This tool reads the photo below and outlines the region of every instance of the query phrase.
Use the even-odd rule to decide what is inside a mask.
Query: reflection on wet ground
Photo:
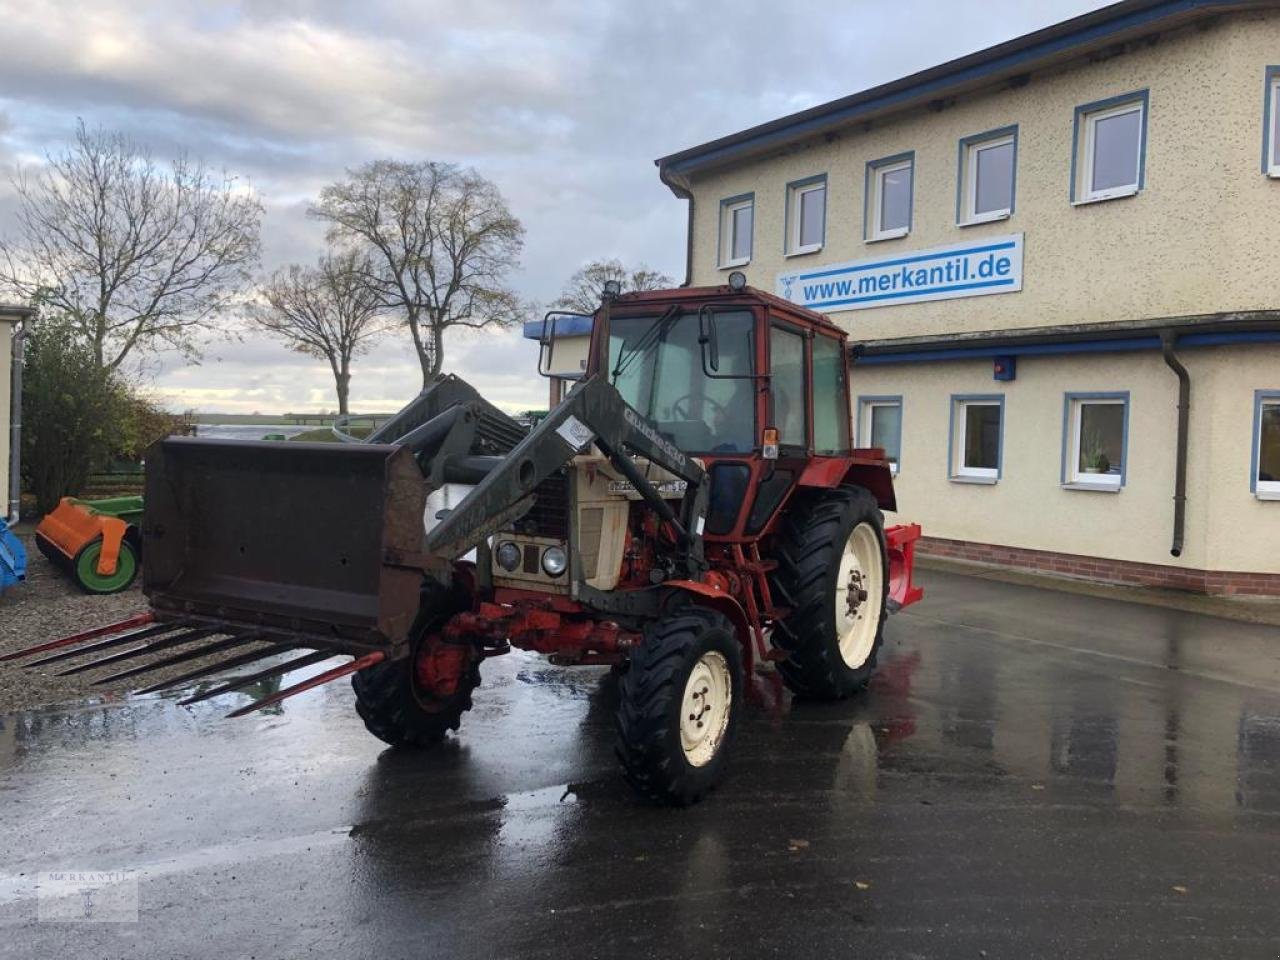
[[[613,688],[604,671],[562,669],[520,654],[493,661],[459,740],[428,756],[384,753],[354,717],[349,688],[335,684],[287,702],[275,714],[234,722],[220,718],[247,695],[232,695],[184,709],[161,697],[42,710],[5,717],[0,728],[0,794],[6,801],[0,853],[0,955],[261,956],[835,956],[1272,956],[1280,932],[1280,630],[931,572],[928,601],[892,620],[880,672],[868,695],[840,705],[796,705],[781,719],[756,711],[741,731],[732,780],[708,801],[686,812],[647,808],[632,797],[615,773],[611,749]],[[141,914],[137,924],[36,922],[35,872],[71,868],[138,870]]]

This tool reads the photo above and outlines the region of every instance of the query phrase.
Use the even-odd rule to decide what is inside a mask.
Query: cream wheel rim
[[[695,767],[704,766],[716,756],[727,730],[733,693],[729,665],[724,655],[713,649],[702,654],[691,670],[686,682],[681,704],[680,725],[681,747],[688,762]]]
[[[837,575],[834,603],[836,632],[841,656],[849,668],[856,669],[863,666],[871,654],[879,628],[883,598],[884,575],[880,541],[871,523],[862,522],[854,528],[844,546]]]

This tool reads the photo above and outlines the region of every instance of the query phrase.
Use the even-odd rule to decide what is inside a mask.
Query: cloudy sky
[[[601,256],[648,264],[678,278],[683,271],[684,205],[659,184],[653,161],[658,156],[936,64],[1102,5],[1084,0],[928,0],[756,3],[745,0],[625,0],[573,3],[556,0],[404,0],[267,0],[229,4],[191,0],[0,0],[5,45],[0,72],[0,232],[13,229],[8,181],[16,164],[34,165],[69,139],[78,116],[90,124],[124,131],[162,157],[183,148],[251,181],[265,201],[264,269],[313,257],[322,249],[323,229],[305,215],[307,201],[348,167],[379,157],[446,160],[474,166],[497,183],[527,228],[525,256],[513,283],[527,298],[546,303],[580,264]],[[334,403],[328,367],[258,337],[211,345],[196,368],[162,357],[152,388],[171,407],[242,412],[331,407]],[[546,403],[532,347],[510,332],[462,336],[448,344],[446,367],[475,382],[493,400],[513,410]],[[390,340],[354,367],[353,408],[394,410],[421,385],[409,342]]]

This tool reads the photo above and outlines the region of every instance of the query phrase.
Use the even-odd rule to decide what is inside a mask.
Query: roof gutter
[[[1012,355],[1023,356],[1120,352],[1162,349],[1162,338],[1166,332],[1176,336],[1180,348],[1280,341],[1280,311],[1252,311],[1133,321],[1081,324],[1014,331],[993,331],[857,342],[851,345],[851,353],[864,365],[963,360]]]
[[[686,251],[685,260],[685,275],[681,287],[688,287],[692,285],[694,229],[695,200],[687,177],[674,172],[666,165],[659,162],[659,178],[677,197],[687,201]]]

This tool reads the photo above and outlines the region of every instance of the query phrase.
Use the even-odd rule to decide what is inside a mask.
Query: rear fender
[[[871,492],[882,510],[896,512],[896,496],[894,490],[892,473],[888,461],[880,457],[851,456],[846,457],[815,458],[806,466],[797,484],[803,488],[832,489],[841,485],[853,485],[862,487]]]

